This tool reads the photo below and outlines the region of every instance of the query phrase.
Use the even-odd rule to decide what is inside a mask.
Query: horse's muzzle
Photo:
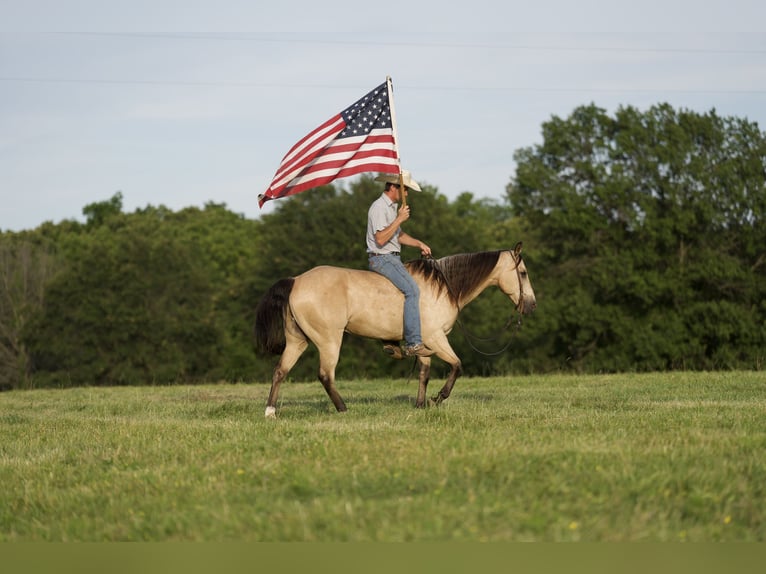
[[[520,313],[525,314],[531,314],[537,307],[535,297],[530,297],[522,296],[516,306],[516,308]]]

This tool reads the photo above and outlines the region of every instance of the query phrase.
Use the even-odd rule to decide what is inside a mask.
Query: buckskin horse
[[[274,371],[265,412],[267,418],[275,418],[280,385],[311,341],[319,350],[319,379],[338,412],[348,410],[335,385],[335,374],[344,332],[393,343],[403,338],[403,295],[388,279],[371,271],[320,265],[297,276],[279,280],[266,292],[256,308],[255,337],[257,350],[281,355]],[[448,398],[461,371],[461,363],[447,339],[462,309],[490,286],[496,286],[507,295],[521,314],[531,313],[536,307],[536,300],[521,253],[522,245],[520,241],[513,249],[452,255],[437,259],[420,259],[405,263],[420,288],[420,304],[423,342],[436,356],[450,365],[451,369],[443,387],[430,401],[436,406]],[[415,407],[425,408],[431,361],[430,357],[419,357],[419,386]],[[390,343],[384,349],[400,358],[398,347]]]

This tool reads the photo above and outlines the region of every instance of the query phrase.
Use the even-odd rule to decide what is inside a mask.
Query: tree
[[[248,380],[265,370],[254,355],[252,333],[257,300],[250,287],[259,261],[262,245],[259,221],[249,220],[242,215],[229,211],[225,205],[209,202],[203,209],[187,208],[166,217],[166,224],[174,229],[174,234],[183,245],[188,245],[203,268],[210,287],[215,322],[221,337],[218,356],[207,376],[215,380]]]
[[[22,338],[22,332],[30,317],[43,306],[46,285],[59,268],[59,263],[49,247],[39,245],[21,235],[0,234],[0,388],[24,388],[30,386],[31,366],[28,348]]]
[[[35,379],[41,384],[64,386],[86,384],[131,384],[164,383],[203,378],[215,363],[220,336],[213,311],[212,286],[194,250],[177,238],[172,227],[159,223],[165,212],[161,210],[135,216],[113,215],[81,237],[76,254],[66,269],[49,283],[42,311],[25,326],[24,339],[31,351]]]
[[[538,358],[558,367],[605,371],[674,368],[753,368],[762,363],[764,343],[764,229],[766,138],[756,125],[743,119],[719,117],[714,111],[704,114],[658,105],[643,113],[631,107],[620,108],[612,118],[594,105],[577,108],[567,120],[555,117],[543,126],[543,144],[516,152],[517,174],[508,189],[508,200],[540,245],[537,255],[545,275],[538,279],[542,296],[537,314],[543,315],[536,338],[528,343]]]
[[[105,224],[107,220],[121,214],[123,205],[122,202],[123,197],[121,192],[117,191],[108,201],[96,202],[87,205],[81,210],[86,217],[86,225],[89,227],[98,227]]]

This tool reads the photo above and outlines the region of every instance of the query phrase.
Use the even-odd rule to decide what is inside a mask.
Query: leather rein
[[[512,313],[503,327],[490,337],[480,337],[469,332],[461,320],[460,315],[462,308],[458,305],[458,315],[456,321],[471,349],[480,354],[489,357],[501,355],[510,347],[513,341],[513,337],[499,350],[492,352],[485,352],[475,346],[472,340],[485,342],[498,340],[503,333],[509,329],[514,322],[514,317]],[[519,298],[514,310],[518,312],[515,322],[516,327],[514,331],[514,335],[521,329],[523,313],[521,311],[524,300],[523,282],[522,281],[521,272],[519,268],[522,261],[522,255],[510,252],[515,262],[515,269],[519,286]],[[457,301],[449,283],[442,272],[448,290],[453,297]]]

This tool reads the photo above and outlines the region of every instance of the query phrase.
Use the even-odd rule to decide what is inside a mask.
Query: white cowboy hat
[[[402,170],[402,179],[405,187],[416,192],[421,192],[422,190],[417,182],[412,179],[410,172],[406,170]],[[399,184],[400,178],[399,174],[380,174],[374,180],[389,183]]]

